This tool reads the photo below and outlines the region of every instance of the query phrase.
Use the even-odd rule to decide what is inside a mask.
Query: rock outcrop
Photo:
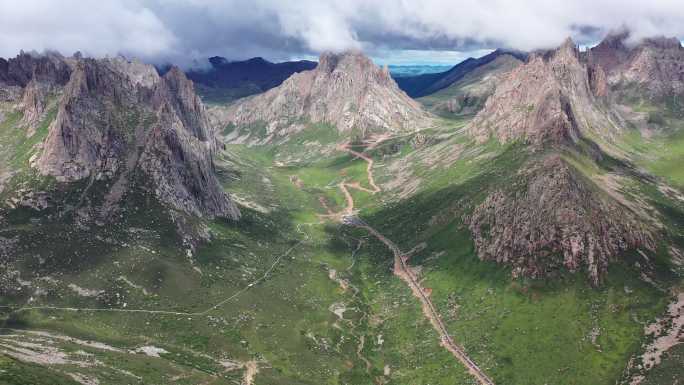
[[[559,144],[577,141],[582,132],[589,129],[596,130],[605,127],[603,114],[595,107],[594,94],[591,89],[587,67],[581,60],[579,50],[572,40],[568,39],[561,47],[552,51],[532,53],[525,64],[514,69],[498,86],[483,108],[468,126],[469,132],[483,142],[493,136],[502,142],[520,140],[537,145],[550,143]]]
[[[239,218],[240,214],[235,204],[229,200],[216,178],[213,160],[213,156],[219,145],[212,131],[200,99],[194,92],[193,85],[179,69],[175,68],[166,74],[156,88],[152,99],[154,108],[157,112],[157,122],[152,125],[152,129],[147,140],[148,146],[142,153],[140,163],[142,168],[155,182],[157,195],[165,202],[171,202],[176,207],[192,213],[213,216],[223,216],[235,219]]]
[[[35,126],[39,123],[43,116],[47,106],[47,95],[50,90],[50,86],[46,85],[32,79],[23,89],[22,104],[23,116],[22,120],[30,127],[32,132]],[[27,135],[32,136],[31,131]]]
[[[74,60],[71,58],[66,58],[57,53],[52,52],[48,52],[44,54],[32,54],[23,52],[15,58],[7,60],[0,58],[0,85],[7,86],[25,87],[31,81],[56,85],[63,85],[68,82]]]
[[[467,219],[479,257],[484,260],[492,260],[512,266],[514,276],[526,276],[540,278],[563,267],[572,272],[582,270],[586,271],[592,284],[598,286],[605,276],[609,264],[622,252],[639,248],[655,251],[655,242],[653,237],[637,216],[627,208],[608,198],[595,186],[559,157],[554,155],[527,167],[521,174],[515,186],[493,192]]]
[[[279,86],[264,93],[237,103],[230,112],[228,121],[239,128],[261,123],[266,127],[265,134],[270,140],[304,129],[303,122],[334,124],[341,133],[351,133],[354,129],[362,136],[372,132],[398,132],[422,128],[429,124],[430,116],[418,104],[399,89],[386,68],[382,69],[375,65],[369,58],[358,52],[346,52],[341,54],[327,53],[322,54],[318,65],[315,69],[294,74]]]
[[[0,79],[5,87],[19,87],[24,98],[16,105],[23,110],[25,122],[30,126],[39,121],[45,110],[45,95],[51,91],[59,98],[56,119],[51,123],[39,154],[31,159],[31,165],[45,175],[53,176],[60,182],[69,183],[83,179],[115,181],[105,198],[105,216],[134,185],[135,181],[144,181],[144,188],[155,193],[160,201],[177,210],[200,216],[224,216],[236,219],[240,216],[237,208],[224,192],[216,177],[212,158],[218,144],[201,101],[194,91],[193,85],[180,70],[174,68],[161,78],[153,67],[136,61],[131,62],[122,58],[94,60],[77,57],[65,58],[55,55],[35,56],[23,54],[0,65]]]

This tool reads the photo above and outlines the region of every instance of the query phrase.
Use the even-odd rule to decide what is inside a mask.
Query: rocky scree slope
[[[582,270],[586,271],[592,284],[596,286],[601,284],[610,262],[614,262],[621,253],[639,248],[655,251],[656,243],[651,232],[638,215],[610,198],[558,155],[549,155],[543,159],[527,164],[512,186],[494,191],[473,212],[467,219],[479,257],[513,266],[513,275],[541,278],[563,267],[572,272]]]
[[[341,54],[327,53],[321,54],[318,66],[313,70],[294,74],[279,86],[257,96],[241,100],[231,107],[220,121],[224,123],[229,123],[239,128],[264,124],[268,141],[303,130],[306,123],[326,123],[335,126],[339,132],[349,134],[355,131],[362,137],[374,132],[400,132],[422,128],[430,124],[430,115],[422,109],[420,105],[400,90],[386,69],[382,69],[373,64],[369,58],[358,52],[346,52]],[[233,135],[250,135],[249,131],[243,132],[238,129]]]
[[[30,159],[30,165],[44,175],[55,177],[57,181],[68,183],[85,179],[114,181],[105,199],[106,208],[114,208],[131,187],[136,176],[164,203],[177,210],[197,216],[224,216],[236,219],[240,216],[237,208],[223,191],[215,176],[212,156],[218,145],[201,102],[195,93],[192,82],[179,70],[174,68],[161,78],[153,67],[136,61],[130,62],[122,58],[97,60],[72,57],[22,55],[6,62],[0,70],[3,94],[11,94],[14,100],[23,99],[16,107],[22,111],[25,118],[40,114],[40,106],[45,105],[45,93],[37,91],[44,82],[58,88],[59,101],[55,120],[49,126],[47,136],[40,145],[41,149]]]

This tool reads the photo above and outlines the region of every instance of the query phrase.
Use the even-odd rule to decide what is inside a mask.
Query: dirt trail
[[[494,383],[467,355],[461,346],[453,341],[441,319],[434,305],[427,294],[425,289],[421,287],[412,271],[406,263],[406,255],[390,240],[385,237],[372,227],[364,223],[357,224],[357,226],[365,229],[381,241],[391,250],[394,255],[394,274],[406,282],[411,289],[413,293],[421,302],[424,315],[429,319],[435,330],[439,333],[442,346],[452,353],[468,370],[471,375],[477,379],[480,384],[487,385],[493,385]]]
[[[364,191],[368,191],[374,194],[382,191],[376,184],[374,178],[372,169],[374,164],[374,160],[365,154],[352,150],[349,141],[339,146],[340,149],[349,153],[353,155],[358,158],[362,159],[367,162],[367,168],[366,168],[368,180],[369,185],[372,187],[372,190],[368,190],[364,189]],[[378,145],[380,141],[372,143],[369,148],[373,148]],[[360,187],[360,186],[357,181],[357,183],[354,184]]]
[[[338,187],[345,196],[346,206],[342,211],[336,213],[332,211],[322,197],[318,199],[326,210],[327,214],[320,216],[340,220],[345,216],[353,215],[355,206],[354,201],[349,189],[354,189],[372,194],[378,193],[382,191],[375,182],[372,169],[374,164],[374,160],[365,154],[352,150],[349,141],[337,146],[339,151],[345,151],[367,162],[367,173],[368,183],[371,187],[370,189],[362,186],[359,182],[350,182],[344,181],[339,183]],[[377,146],[381,141],[387,138],[381,137],[377,142],[366,142],[363,144],[371,148]]]
[[[407,264],[409,254],[402,252],[397,245],[360,219],[354,216],[354,201],[347,187],[362,189],[358,182],[351,183],[343,182],[338,185],[344,194],[347,201],[347,207],[341,212],[334,215],[344,223],[365,229],[388,247],[394,255],[394,274],[403,280],[409,287],[413,293],[421,302],[423,314],[431,323],[440,336],[441,344],[447,350],[466,367],[471,375],[477,379],[481,385],[494,385],[493,381],[488,377],[466,353],[463,348],[456,343],[449,334],[436,308],[429,297],[429,292],[421,286],[411,269]],[[367,169],[368,181],[373,189],[369,191],[374,194],[382,191],[375,183],[372,172],[373,159],[364,154],[352,150],[348,142],[339,146],[340,150],[346,151],[358,158],[365,160],[368,164]],[[376,146],[382,139],[369,145],[369,148]]]
[[[354,210],[354,202],[353,198],[351,194],[348,190],[347,188],[348,184],[346,183],[341,183],[340,182],[339,187],[342,191],[344,193],[347,204],[346,208],[344,210],[342,213],[344,215],[352,215]]]
[[[370,361],[364,356],[363,355],[363,351],[365,344],[365,335],[361,335],[359,338],[359,343],[357,346],[356,354],[358,359],[359,359],[364,362],[365,366],[366,373],[370,374],[371,373],[372,365]]]

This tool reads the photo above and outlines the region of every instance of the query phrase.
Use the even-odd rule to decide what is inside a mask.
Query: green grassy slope
[[[438,306],[456,340],[461,341],[477,362],[489,370],[496,383],[513,384],[544,383],[569,384],[611,384],[621,377],[627,361],[640,350],[644,320],[651,320],[662,312],[669,299],[657,288],[639,279],[641,269],[634,263],[636,256],[624,256],[626,262],[616,264],[610,269],[607,283],[599,289],[591,289],[581,274],[572,275],[564,273],[545,281],[531,280],[512,280],[506,268],[477,260],[469,233],[461,217],[493,187],[509,185],[523,161],[541,154],[528,154],[515,146],[511,148],[492,148],[496,155],[481,163],[458,161],[451,167],[458,172],[443,170],[432,175],[422,191],[412,197],[367,215],[367,221],[407,250],[425,242],[426,248],[411,258],[411,264],[420,265],[424,286],[432,289],[433,300]],[[684,207],[647,186],[651,185],[637,179],[633,182],[659,211],[668,227],[666,238],[676,244],[683,233],[679,223]],[[669,271],[669,255],[663,248],[655,257],[662,271]],[[676,285],[680,278],[666,272],[660,279]],[[573,154],[600,170],[605,167],[580,154]]]
[[[73,364],[48,364],[53,383],[71,384],[66,372],[99,378],[101,383],[126,384],[141,376],[144,383],[233,384],[242,382],[242,363],[254,360],[259,368],[254,384],[473,384],[465,369],[439,345],[438,337],[406,285],[392,274],[392,254],[364,231],[325,220],[321,198],[335,211],[343,210],[346,200],[336,185],[342,181],[357,181],[367,187],[366,163],[334,148],[338,137],[327,127],[318,127],[318,134],[306,131],[284,144],[256,147],[230,144],[217,160],[218,174],[226,189],[243,203],[243,219],[237,223],[218,219],[206,224],[210,240],[193,249],[176,236],[176,224],[151,195],[140,192],[126,198],[125,216],[110,226],[78,227],[71,217],[48,216],[29,210],[11,210],[0,237],[19,240],[21,246],[6,266],[31,285],[0,295],[0,304],[113,309],[171,311],[179,314],[73,311],[39,309],[17,312],[0,309],[0,351],[16,348],[16,341],[32,341],[28,331],[40,330],[115,347],[116,352],[50,336],[53,346],[72,360],[99,360],[102,364],[84,367]],[[639,351],[643,325],[662,312],[668,297],[640,279],[633,263],[614,264],[604,288],[590,289],[582,275],[560,274],[548,281],[512,280],[509,269],[477,258],[462,218],[494,186],[506,184],[524,162],[540,154],[527,153],[520,145],[476,144],[461,131],[467,121],[447,120],[441,128],[389,140],[370,152],[376,161],[376,180],[385,187],[404,177],[394,188],[377,195],[351,190],[360,215],[406,251],[424,242],[426,247],[412,257],[409,264],[421,267],[421,276],[452,335],[491,377],[500,384],[612,384],[619,379],[629,357]],[[0,353],[0,373],[12,373],[12,384],[31,383],[36,369]],[[649,197],[672,223],[680,223],[681,207],[659,192],[648,190]],[[85,186],[80,184],[62,192],[65,205],[74,203]],[[145,345],[165,349],[157,358],[135,351]],[[577,162],[605,168],[584,157]],[[402,191],[416,182],[414,191],[402,196]],[[200,315],[224,300],[224,305]],[[94,194],[107,187],[94,185]],[[682,236],[676,228],[670,236]]]

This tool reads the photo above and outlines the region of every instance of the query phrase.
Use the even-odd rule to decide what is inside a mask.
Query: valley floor
[[[0,384],[328,384],[582,384],[614,384],[623,378],[628,361],[641,353],[645,327],[665,311],[670,295],[642,280],[632,265],[614,265],[603,288],[591,289],[582,274],[563,274],[548,282],[510,278],[510,269],[477,259],[468,230],[454,212],[461,197],[477,191],[486,178],[497,178],[517,161],[504,147],[488,143],[474,152],[459,131],[464,123],[456,121],[448,130],[457,134],[432,133],[443,141],[427,149],[412,145],[416,138],[385,138],[377,143],[336,145],[332,139],[324,159],[308,159],[302,149],[312,147],[309,139],[282,146],[229,145],[217,163],[220,178],[242,207],[243,217],[239,222],[217,220],[209,224],[212,241],[196,249],[175,240],[173,224],[131,208],[129,221],[118,230],[78,229],[59,223],[32,224],[30,213],[0,230],[0,237],[54,246],[49,250],[28,246],[21,251],[27,262],[14,267],[23,291],[0,300],[3,331],[0,335]],[[663,356],[664,365],[676,366],[679,350]],[[667,383],[647,378],[643,384]]]

